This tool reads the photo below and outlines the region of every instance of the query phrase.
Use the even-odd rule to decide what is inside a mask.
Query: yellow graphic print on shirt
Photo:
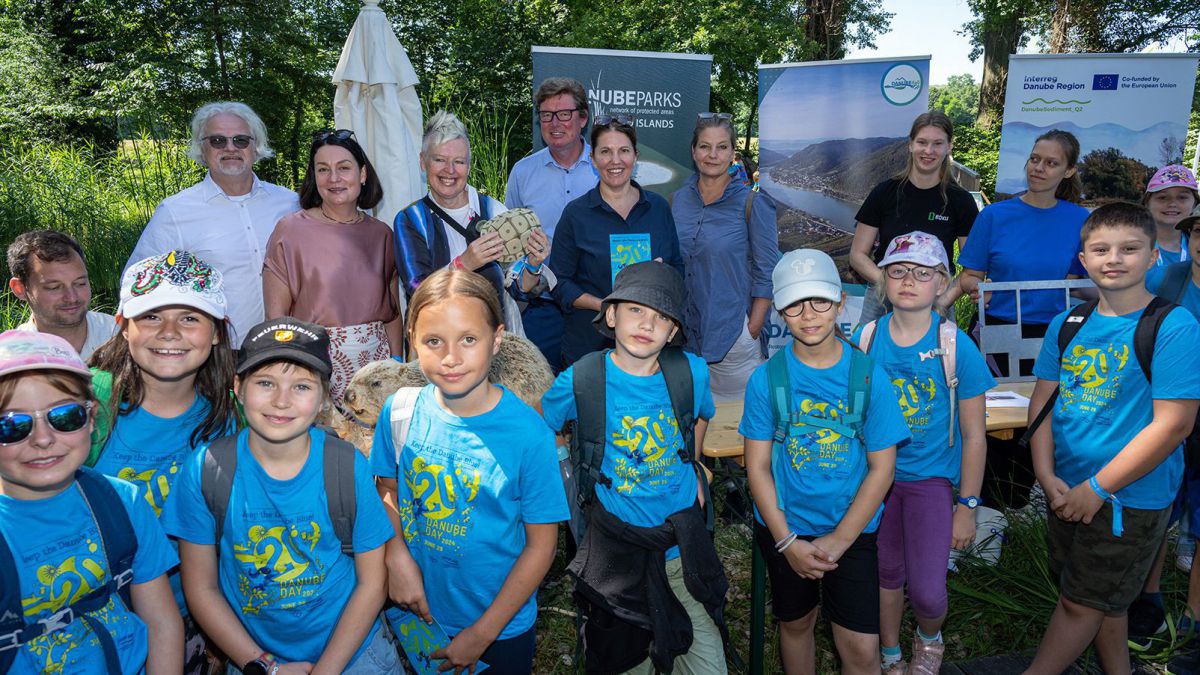
[[[848,452],[852,438],[845,437],[836,430],[814,426],[800,421],[793,421],[792,430],[788,435],[785,448],[792,466],[796,471],[829,474],[845,467],[848,457]],[[846,404],[839,400],[837,404],[805,398],[800,401],[799,410],[800,415],[838,422],[848,410]]]
[[[324,581],[327,571],[313,552],[322,535],[319,524],[311,520],[306,523],[296,523],[268,528],[258,525],[249,528],[246,540],[233,546],[235,559],[245,567],[238,580],[238,589],[243,599],[242,614],[260,614],[263,610],[295,608],[314,598]]]
[[[628,454],[614,457],[614,487],[619,493],[630,494],[639,486],[645,491],[656,492],[669,483],[667,472],[672,465],[681,464],[676,448],[683,444],[673,412],[660,408],[655,414],[640,416],[621,416],[620,427],[612,432],[611,441],[614,447],[624,450]]]
[[[462,544],[469,531],[473,509],[472,503],[478,495],[481,477],[479,470],[465,465],[456,466],[432,463],[419,456],[412,459],[411,468],[405,471],[405,481],[412,498],[398,506],[405,535],[411,546],[414,542],[438,552],[461,553]]]
[[[144,487],[143,494],[157,516],[161,517],[161,511],[170,492],[171,483],[175,478],[178,472],[178,462],[174,460],[164,473],[152,468],[140,471],[132,467],[124,467],[117,472],[116,477]]]
[[[1076,345],[1063,355],[1061,362],[1063,373],[1060,384],[1061,411],[1072,408],[1081,413],[1094,415],[1104,412],[1119,393],[1123,372],[1129,361],[1130,349],[1129,344],[1122,344],[1119,348],[1110,343],[1106,346],[1089,348],[1082,345]],[[1094,421],[1107,423],[1111,415],[1101,414]]]
[[[910,380],[903,377],[891,380],[893,391],[897,394],[899,403],[907,425],[910,431],[924,430],[929,424],[937,391],[937,387],[932,377],[921,378],[915,377]]]
[[[36,569],[37,586],[29,596],[22,598],[23,615],[29,620],[45,619],[105,585],[108,577],[103,561],[103,552],[98,544],[88,539],[85,543],[90,556],[71,555],[57,564],[44,564]],[[26,647],[41,664],[40,673],[65,673],[73,663],[71,652],[85,643],[90,647],[98,647],[99,643],[84,622],[77,620],[64,628],[41,636],[27,643]],[[111,627],[121,619],[114,615],[116,597],[114,594],[105,607],[88,615]]]

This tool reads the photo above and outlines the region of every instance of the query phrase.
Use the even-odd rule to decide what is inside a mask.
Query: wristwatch
[[[241,668],[244,675],[274,675],[279,669],[278,665],[274,657],[269,653],[264,653]]]
[[[960,496],[956,499],[958,503],[963,505],[972,510],[976,509],[981,504],[980,499],[976,496],[964,497]]]

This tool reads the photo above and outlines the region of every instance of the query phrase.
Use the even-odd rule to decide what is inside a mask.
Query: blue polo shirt
[[[606,347],[610,342],[591,325],[596,312],[574,308],[573,302],[586,292],[602,299],[611,293],[614,270],[623,264],[660,258],[684,274],[678,236],[666,198],[640,188],[636,181],[631,182],[640,194],[627,219],[623,218],[604,201],[597,186],[567,205],[554,235],[549,265],[559,281],[552,294],[565,313],[562,349],[563,365],[569,365],[587,353]],[[628,254],[628,245],[635,245],[635,256],[626,261],[619,256]],[[642,245],[635,242],[639,237],[643,238]]]
[[[684,314],[684,325],[687,349],[710,362],[721,361],[738,338],[747,319],[752,298],[772,298],[772,272],[780,257],[777,232],[775,203],[765,194],[757,194],[753,202],[748,223],[744,206],[752,191],[738,181],[730,181],[722,195],[711,204],[705,204],[699,192],[697,175],[693,175],[672,197],[671,205],[685,268],[685,280],[688,296]]]
[[[504,201],[508,208],[530,208],[537,216],[548,237],[553,237],[560,217],[568,202],[583,195],[597,185],[598,174],[591,161],[591,147],[584,141],[582,153],[573,165],[565,167],[556,162],[547,147],[521,159],[514,165],[508,180]]]

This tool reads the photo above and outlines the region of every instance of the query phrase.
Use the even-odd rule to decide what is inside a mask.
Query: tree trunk
[[[805,36],[819,47],[814,60],[836,60],[845,57],[844,39],[845,5],[847,0],[805,0],[805,20],[804,24]]]
[[[998,17],[989,23],[984,36],[984,70],[980,89],[978,125],[982,127],[992,127],[1001,117],[1003,111],[1010,55],[1016,51],[1020,41],[1022,30],[1020,18],[1017,14]]]
[[[223,98],[231,98],[225,50],[224,25],[221,13],[221,4],[219,0],[215,0],[212,5],[212,13],[213,29],[220,79],[220,89]]]
[[[743,154],[748,155],[750,146],[750,142],[752,131],[755,121],[756,115],[758,108],[757,98],[750,108],[750,113],[745,131],[745,136]],[[761,151],[761,144],[760,146],[760,153]]]
[[[1049,48],[1049,53],[1061,54],[1067,52],[1068,32],[1071,16],[1071,0],[1058,0],[1055,4],[1051,19],[1051,28]]]

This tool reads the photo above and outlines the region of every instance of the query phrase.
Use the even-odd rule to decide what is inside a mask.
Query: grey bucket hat
[[[593,322],[599,332],[610,339],[615,337],[614,331],[607,324],[605,317],[608,305],[619,302],[632,302],[652,308],[674,320],[680,328],[671,344],[680,344],[683,339],[683,312],[686,293],[681,275],[672,266],[656,261],[646,261],[627,266],[618,273],[615,279],[612,292],[602,300],[601,309]]]

